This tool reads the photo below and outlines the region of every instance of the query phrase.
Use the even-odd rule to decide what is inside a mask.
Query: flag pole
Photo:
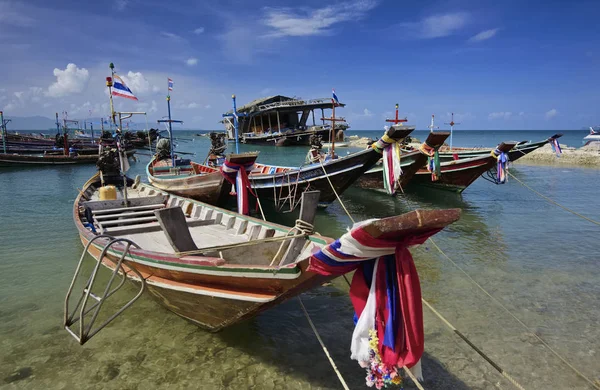
[[[2,133],[3,147],[3,151],[6,155],[7,152],[6,143],[6,129],[4,121],[3,113],[4,112],[0,111],[0,120]]]
[[[233,110],[234,127],[235,133],[235,138],[236,154],[239,154],[239,145],[238,128],[239,124],[238,123],[238,117],[236,105],[236,96],[232,94]]]
[[[115,113],[114,109],[112,92],[112,88],[114,77],[114,65],[112,62],[108,65],[111,70],[111,78],[110,83],[108,79],[107,81],[107,85],[109,89],[109,93],[110,105],[112,122],[116,125]]]
[[[167,97],[168,109],[168,124],[170,140],[170,150],[172,162],[172,166],[174,169],[175,165],[175,159],[173,141],[172,124],[171,115],[170,100],[170,96],[168,93]]]

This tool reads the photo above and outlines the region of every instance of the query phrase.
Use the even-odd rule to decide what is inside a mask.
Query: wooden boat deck
[[[168,194],[141,183],[136,189],[129,188],[126,194],[132,205],[126,208],[117,206],[124,200],[123,187],[117,187],[117,200],[100,201],[97,189],[87,196],[89,201],[83,202],[83,206],[91,208],[96,230],[114,237],[128,239],[139,245],[143,250],[171,255],[177,254],[159,223],[154,211],[167,207],[178,206],[183,210],[192,240],[199,250],[219,246],[223,246],[274,237],[284,236],[288,232],[274,229],[266,225],[246,219],[239,218],[218,208],[203,206],[194,202]],[[207,251],[205,255],[222,258],[227,264],[253,264],[257,266],[269,265],[278,250],[282,241],[258,243],[250,246],[234,247],[216,251]],[[304,250],[312,251],[317,245],[308,240]]]

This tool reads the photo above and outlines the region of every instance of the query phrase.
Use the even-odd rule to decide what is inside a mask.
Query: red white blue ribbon
[[[353,335],[351,347],[351,357],[363,365],[368,363],[370,359],[369,343],[371,330],[377,331],[379,354],[383,363],[389,367],[415,367],[420,377],[420,361],[424,348],[424,338],[420,283],[412,257],[407,248],[412,245],[421,244],[429,237],[442,229],[383,239],[373,237],[361,227],[370,221],[366,221],[355,225],[352,230],[311,256],[308,271],[324,275],[341,275],[356,269],[351,285],[350,294],[358,319]]]
[[[248,173],[254,168],[254,163],[242,164],[238,164],[226,161],[225,161],[220,170],[225,179],[235,187],[237,198],[238,213],[245,215],[249,215],[249,198],[248,193],[250,193],[256,197],[251,187],[251,184],[248,178]]]

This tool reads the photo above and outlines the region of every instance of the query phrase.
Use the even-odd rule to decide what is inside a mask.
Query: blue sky
[[[185,120],[185,128],[219,129],[220,115],[230,107],[230,95],[236,93],[239,105],[266,95],[280,94],[305,98],[330,97],[332,86],[346,107],[340,111],[355,129],[382,129],[386,116],[391,116],[395,102],[400,104],[401,113],[419,128],[426,128],[433,113],[442,129],[453,111],[461,129],[574,129],[600,123],[598,87],[600,80],[599,1],[421,1],[417,2],[364,0],[328,1],[246,1],[236,0],[170,1],[148,0],[68,1],[0,1],[0,39],[2,82],[0,86],[0,106],[8,116],[44,115],[49,117],[66,110],[74,119],[108,114],[108,99],[103,79],[109,74],[108,62],[114,62],[117,70],[139,99],[138,103],[115,98],[119,110],[147,110],[151,122],[166,114],[166,78],[171,77],[175,84],[172,100],[174,118]]]

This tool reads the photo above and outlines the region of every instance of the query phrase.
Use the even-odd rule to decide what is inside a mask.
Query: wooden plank
[[[228,222],[227,220],[227,224],[225,225],[227,230],[232,229],[235,223],[236,219],[236,217],[232,216],[230,216]]]
[[[107,221],[99,222],[99,225],[102,227],[125,224],[132,224],[143,223],[147,222],[156,221],[156,217],[154,214],[153,216],[147,217],[134,218],[124,219],[111,220]],[[157,210],[158,211],[161,209]]]
[[[241,220],[241,221],[237,229],[237,230],[236,234],[240,235],[245,233],[247,228],[248,222],[247,220]]]
[[[262,230],[264,232],[264,236],[261,238],[269,238],[274,236],[276,231],[275,230],[275,229],[270,228],[266,228]]]
[[[149,215],[153,215],[153,213],[154,209],[151,209],[147,210],[142,210],[130,212],[110,214],[100,215],[95,215],[94,218],[98,221],[100,221],[112,219],[124,217],[129,217],[140,216],[138,217]],[[124,209],[127,211],[130,209]]]
[[[251,241],[257,239],[261,231],[262,226],[257,224],[252,224],[251,229],[250,227],[250,232],[248,236],[248,240]]]
[[[103,231],[114,236],[120,236],[124,235],[142,233],[153,232],[162,230],[162,229],[158,221],[147,223],[134,225],[124,226],[120,226],[112,227],[108,229],[104,229]],[[200,220],[188,219],[187,222],[188,227],[193,227],[202,226],[213,225],[215,221],[213,220]]]
[[[299,219],[313,225],[320,195],[320,191],[307,191],[302,194],[302,199],[299,217]],[[292,239],[288,248],[279,264],[282,265],[292,263],[301,252],[306,242],[306,237],[298,237],[293,239]]]
[[[158,204],[153,204],[123,208],[110,209],[98,210],[92,210],[93,215],[102,215],[114,213],[119,213],[126,212],[134,210],[151,210],[165,207],[166,206],[162,203]],[[84,205],[85,207],[85,202]]]
[[[173,249],[177,252],[193,251],[198,249],[190,233],[190,231],[187,225],[185,216],[181,207],[171,207],[158,210],[154,212],[157,219]]]

